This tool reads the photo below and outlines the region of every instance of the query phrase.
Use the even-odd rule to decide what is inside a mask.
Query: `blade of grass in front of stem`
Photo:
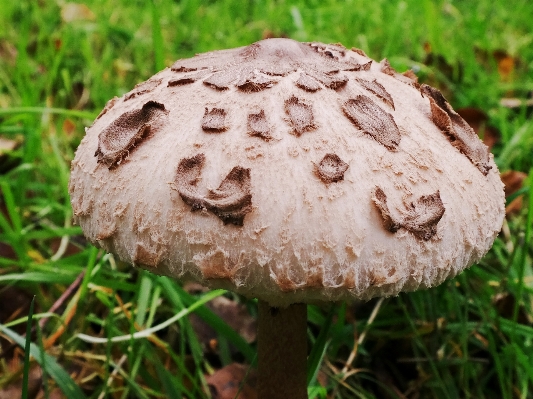
[[[27,399],[28,395],[28,383],[29,379],[30,359],[30,355],[31,335],[34,308],[35,296],[31,300],[28,318],[26,326],[26,336],[24,348],[25,351],[24,356],[23,376],[22,389],[22,399]]]
[[[319,370],[323,358],[324,358],[328,345],[329,332],[332,325],[333,316],[337,310],[337,306],[332,304],[324,323],[309,355],[307,365],[307,382],[308,386],[314,381]]]
[[[43,361],[41,365],[42,373],[41,377],[42,383],[42,387],[45,399],[48,399],[50,395],[48,380],[48,376],[46,360],[45,351],[42,338],[42,331],[40,323],[36,323],[36,329],[38,344]]]

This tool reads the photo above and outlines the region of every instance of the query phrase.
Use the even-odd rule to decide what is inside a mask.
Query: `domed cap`
[[[267,39],[242,48],[211,52],[180,60],[120,98],[112,99],[85,134],[73,162],[69,189],[75,217],[90,241],[124,260],[156,273],[183,279],[192,278],[208,286],[226,288],[249,297],[258,297],[275,307],[298,302],[362,299],[435,286],[481,258],[489,249],[504,219],[504,193],[496,165],[486,146],[436,89],[416,82],[411,75],[395,73],[387,61],[374,62],[359,50],[318,43],[301,43],[287,39]]]

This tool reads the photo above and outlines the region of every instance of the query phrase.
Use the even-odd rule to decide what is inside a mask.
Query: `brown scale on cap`
[[[277,83],[277,80],[273,79],[267,75],[259,73],[255,71],[250,71],[243,74],[243,76],[235,83],[236,87],[245,92],[257,92],[270,87]]]
[[[223,70],[225,71],[218,72],[212,75],[208,78],[203,81],[204,84],[208,86],[217,90],[227,90],[233,82],[237,80],[238,77],[233,70]]]
[[[178,192],[185,203],[192,207],[192,211],[205,210],[209,211],[217,216],[226,224],[231,224],[242,226],[245,215],[252,211],[252,203],[250,169],[244,168],[237,166],[232,169],[216,190],[210,190],[206,196],[199,194],[197,190],[197,184],[200,178],[201,172],[205,163],[205,154],[197,154],[196,156],[182,159],[178,166],[175,181]]]
[[[152,124],[157,117],[168,113],[164,105],[154,101],[148,101],[140,109],[124,113],[108,126],[100,132],[98,139],[98,147],[95,153],[98,163],[103,163],[110,169],[119,165],[123,158],[127,155],[142,141],[147,138],[153,128]]]
[[[343,106],[343,110],[345,114],[352,122],[355,125],[388,149],[392,151],[396,150],[400,142],[401,138],[400,132],[396,124],[392,115],[384,111],[381,107],[376,104],[368,96],[360,95],[345,102]]]
[[[339,73],[331,74],[320,73],[313,76],[316,80],[320,81],[325,87],[335,90],[337,90],[345,86],[348,81],[348,77],[344,75],[338,74]]]
[[[160,79],[152,79],[145,82],[139,84],[135,86],[134,90],[124,96],[124,101],[127,101],[138,96],[148,93],[152,91],[160,84],[162,80]]]
[[[478,137],[474,131],[462,117],[456,113],[440,92],[436,89],[430,86],[423,84],[421,87],[421,92],[429,97],[433,121],[447,136],[454,147],[455,147],[471,161],[473,165],[477,167],[483,175],[487,175],[491,168],[490,163],[489,149]]]
[[[399,73],[391,66],[389,61],[385,57],[380,63],[381,72],[393,77],[398,80],[404,83],[419,89],[420,86],[418,82],[418,78],[416,76],[412,71],[408,71],[403,73]]]
[[[265,115],[264,110],[260,110],[260,112],[256,113],[252,113],[248,114],[248,133],[252,136],[258,136],[266,141],[270,141],[273,137],[271,136],[270,127],[267,120]]]
[[[380,68],[381,72],[394,77],[396,76],[397,72],[390,64],[390,63],[387,58],[385,58],[381,61],[380,62]]]
[[[201,70],[201,71],[187,75],[181,77],[177,79],[173,79],[168,82],[167,86],[170,87],[179,86],[193,83],[205,77],[211,73],[210,71],[206,70]]]
[[[311,106],[301,102],[297,97],[293,96],[285,101],[285,110],[290,120],[291,125],[294,129],[294,134],[298,137],[305,132],[307,132],[315,129],[316,127],[314,123],[314,117]]]
[[[429,195],[424,195],[420,197],[414,202],[410,203],[408,207],[405,211],[400,211],[400,218],[394,218],[389,209],[387,202],[387,196],[381,188],[375,187],[372,199],[382,215],[384,227],[389,231],[394,233],[403,227],[417,237],[426,241],[435,235],[437,231],[437,225],[444,213],[445,209],[439,191]]]
[[[304,72],[303,71],[300,75],[299,79],[297,80],[295,84],[299,87],[305,90],[310,92],[314,92],[321,89],[321,85],[320,84],[316,79]]]
[[[210,75],[202,81],[205,85],[217,90],[228,90],[232,84],[241,91],[250,93],[264,90],[270,88],[278,82],[278,78],[300,70],[302,71],[300,78],[295,84],[306,91],[317,91],[320,87],[320,83],[330,89],[337,90],[345,86],[349,79],[339,71],[368,71],[372,62],[360,65],[347,55],[348,51],[342,45],[326,45],[319,43],[302,43],[285,39],[269,39],[245,47],[222,52],[201,54],[190,59],[179,60],[172,66],[171,71],[179,73],[197,71]],[[193,79],[189,76],[180,78],[183,83],[189,83]]]
[[[363,79],[356,78],[355,80],[365,89],[370,92],[382,99],[383,101],[394,109],[395,109],[394,102],[391,96],[381,84],[376,80],[370,81]]]
[[[221,132],[226,131],[228,127],[226,123],[226,118],[227,114],[225,110],[220,108],[214,108],[210,110],[207,108],[205,108],[204,117],[203,115],[201,127],[204,131],[211,132]]]
[[[340,181],[344,179],[344,172],[348,169],[349,165],[343,161],[336,154],[328,153],[323,158],[318,165],[315,165],[315,174],[325,183],[331,183]]]

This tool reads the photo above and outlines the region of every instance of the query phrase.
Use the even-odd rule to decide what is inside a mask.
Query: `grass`
[[[256,345],[249,343],[203,302],[218,294],[191,294],[174,281],[131,268],[85,242],[79,228],[71,224],[72,213],[67,190],[69,164],[84,131],[110,98],[121,95],[174,60],[208,50],[244,45],[270,35],[285,35],[294,39],[341,43],[361,48],[373,59],[388,58],[397,70],[414,68],[421,81],[440,87],[456,108],[474,107],[488,114],[488,124],[499,131],[499,139],[493,150],[500,171],[521,171],[528,175],[521,190],[522,205],[506,218],[505,225],[492,250],[479,264],[435,289],[354,305],[342,304],[333,309],[309,307],[310,393],[318,398],[533,398],[533,271],[532,267],[533,119],[527,106],[510,109],[499,104],[504,97],[527,99],[533,91],[533,3],[528,0],[490,1],[391,1],[387,0],[243,1],[156,0],[145,2],[90,0],[69,19],[65,2],[3,2],[0,8],[0,137],[20,142],[21,147],[0,158],[0,329],[1,335],[0,390],[21,382],[30,365],[8,342],[24,347],[30,340],[24,337],[30,300],[18,302],[11,298],[35,295],[35,313],[31,317],[31,368],[38,362],[46,378],[41,397],[51,397],[59,388],[68,398],[115,398],[210,397],[205,376],[236,360],[253,364]],[[210,354],[190,318],[182,317],[167,327],[164,322],[193,311],[214,330],[219,351]],[[85,336],[109,338],[131,335],[122,341],[103,344]],[[224,294],[246,304],[250,314],[255,315],[255,303]],[[153,334],[132,334],[152,328]]]

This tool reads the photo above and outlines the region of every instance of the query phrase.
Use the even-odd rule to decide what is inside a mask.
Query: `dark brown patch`
[[[191,67],[187,67],[179,65],[177,65],[177,62],[172,66],[171,71],[176,72],[190,72],[198,70],[196,69],[198,68]]]
[[[315,172],[318,177],[325,183],[330,183],[337,182],[343,180],[344,176],[344,172],[348,169],[349,165],[340,159],[336,154],[328,153],[323,158],[318,165],[315,166]]]
[[[324,288],[323,271],[319,270],[318,270],[314,272],[310,272],[312,273],[307,276],[305,288]]]
[[[392,115],[384,111],[368,97],[360,94],[356,98],[346,101],[343,106],[343,110],[346,116],[360,129],[390,150],[396,150],[400,142],[401,138],[400,132],[396,124]]]
[[[402,75],[408,78],[414,82],[412,83],[418,83],[418,76],[413,72],[414,71],[410,69],[402,73]]]
[[[383,224],[386,230],[394,233],[394,232],[398,231],[401,226],[398,222],[394,221],[388,207],[387,203],[387,199],[386,195],[382,189],[377,186],[374,191],[372,200],[373,200],[375,204],[378,208],[382,216],[383,220]]]
[[[237,80],[238,75],[234,69],[227,69],[229,70],[224,70],[220,72],[215,73],[203,81],[204,84],[208,86],[217,90],[227,90],[234,81]]]
[[[147,138],[152,128],[152,122],[159,116],[168,113],[163,104],[153,101],[149,101],[143,105],[141,109],[127,112],[120,116],[100,133],[98,147],[95,153],[98,163],[103,163],[111,169],[117,166],[126,155],[143,140]]]
[[[337,61],[342,58],[346,56],[346,48],[340,44],[328,44],[330,45],[316,42],[311,43],[305,43],[310,47],[319,54],[326,58],[328,58]]]
[[[372,68],[371,67],[373,61],[371,60],[366,63],[361,65],[360,70],[363,71],[368,71]]]
[[[445,209],[438,190],[436,193],[419,197],[416,201],[411,203],[405,216],[402,222],[402,226],[420,238],[426,240],[428,240],[436,234],[438,223],[444,214]]]
[[[125,101],[127,101],[140,95],[142,95],[148,93],[152,91],[161,83],[162,79],[152,79],[136,85],[134,89],[132,91],[125,95],[124,100]]]
[[[345,86],[349,79],[344,75],[336,73],[332,74],[315,74],[313,77],[321,82],[325,86],[333,90],[337,90]]]
[[[266,75],[257,73],[252,71],[240,79],[236,82],[236,86],[241,90],[245,92],[257,92],[271,87],[278,82]]]
[[[226,131],[228,127],[226,124],[226,117],[227,115],[225,110],[220,108],[214,108],[209,111],[206,107],[202,120],[202,124],[201,126],[204,131],[211,132],[221,132]]]
[[[179,78],[171,80],[168,82],[167,87],[171,87],[184,85],[193,83],[203,78],[212,72],[208,70],[201,70],[201,71],[183,76]]]
[[[159,264],[160,256],[157,251],[152,248],[147,248],[141,243],[137,243],[134,256],[133,263],[139,265],[143,265],[151,267],[155,267]]]
[[[437,225],[444,213],[445,209],[439,191],[429,195],[424,195],[420,197],[414,202],[410,203],[405,211],[400,211],[400,217],[396,220],[392,217],[387,204],[387,197],[381,188],[376,187],[372,199],[382,214],[384,227],[391,232],[395,232],[400,228],[404,228],[419,238],[426,241],[432,238],[437,233]]]
[[[391,96],[381,84],[376,80],[370,81],[363,79],[356,78],[356,81],[364,88],[377,96],[383,100],[383,101],[394,109],[395,109],[394,102]]]
[[[487,175],[492,167],[490,165],[490,155],[488,147],[482,142],[474,131],[462,117],[456,113],[440,92],[436,89],[428,85],[423,84],[421,87],[421,92],[429,97],[433,122],[445,133],[452,145],[468,158],[480,171],[483,175]]]
[[[384,58],[380,63],[380,71],[388,75],[395,77],[397,73],[395,69],[390,65],[390,63],[387,58]]]
[[[294,134],[298,137],[305,132],[315,129],[316,127],[314,124],[314,116],[312,110],[310,106],[302,102],[294,96],[285,101],[285,110],[290,119],[291,124],[294,129]]]
[[[368,58],[366,54],[363,50],[353,47],[352,46],[351,51],[352,51],[360,55]]]
[[[321,85],[320,84],[316,79],[309,75],[304,72],[301,72],[299,78],[295,83],[297,86],[305,90],[310,92],[314,92],[321,89]]]
[[[252,203],[250,169],[244,168],[237,166],[232,169],[216,190],[209,190],[208,194],[204,196],[200,195],[197,190],[197,185],[205,160],[204,154],[199,154],[191,158],[182,159],[179,163],[175,180],[179,194],[185,203],[192,207],[192,211],[202,210],[206,210],[211,212],[217,216],[226,224],[231,224],[242,226],[245,215],[252,211]]]
[[[270,132],[270,127],[266,119],[265,115],[264,110],[259,111],[261,112],[256,113],[252,113],[248,114],[248,133],[252,136],[256,136],[260,137],[266,141],[273,139]]]

